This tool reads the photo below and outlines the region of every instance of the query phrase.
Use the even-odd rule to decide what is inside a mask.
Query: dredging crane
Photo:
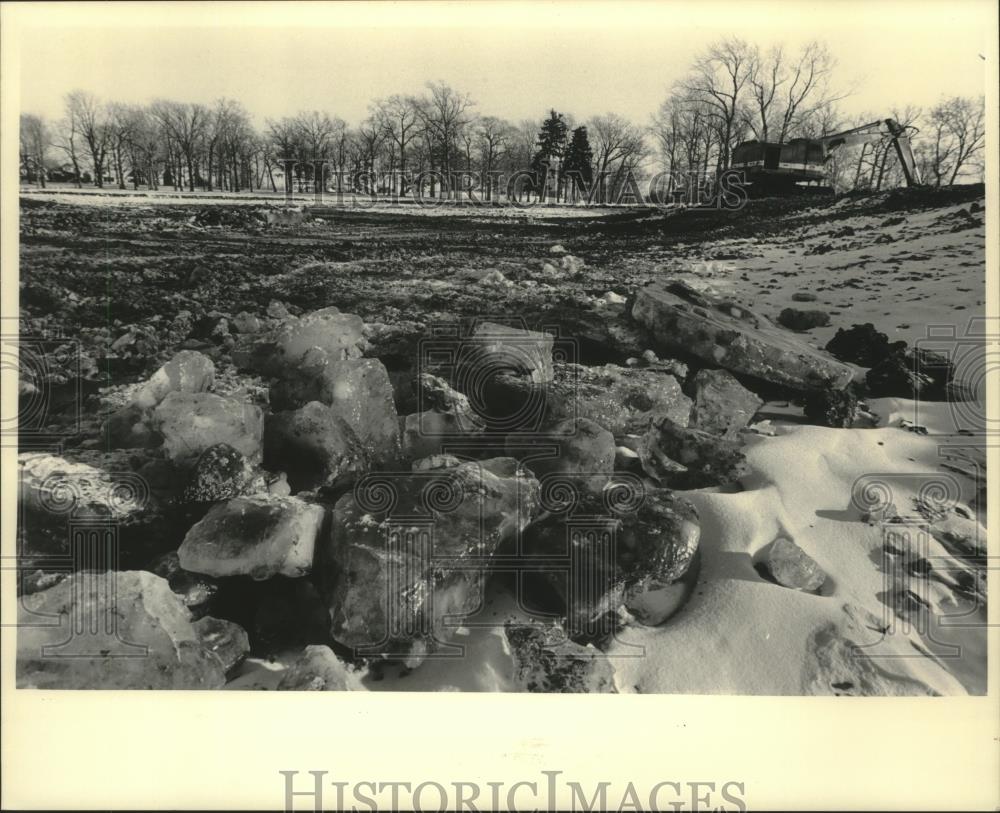
[[[920,186],[921,181],[910,141],[910,135],[916,128],[901,125],[892,118],[886,118],[830,135],[817,138],[798,138],[782,143],[753,140],[741,142],[733,150],[731,168],[744,173],[745,179],[753,194],[791,194],[798,190],[801,183],[822,184],[827,179],[827,164],[838,149],[879,139],[889,139],[894,148],[904,175],[907,186]]]

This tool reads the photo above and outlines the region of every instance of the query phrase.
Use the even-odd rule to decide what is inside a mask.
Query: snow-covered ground
[[[628,623],[607,651],[619,693],[939,695],[985,694],[987,678],[985,609],[952,588],[956,576],[970,568],[919,525],[865,523],[857,489],[867,483],[885,484],[900,515],[918,521],[914,500],[933,481],[955,485],[954,502],[959,511],[950,521],[985,547],[985,512],[975,510],[978,481],[960,471],[973,473],[977,453],[959,447],[969,439],[957,434],[950,406],[881,398],[870,405],[881,420],[879,429],[837,429],[800,425],[775,411],[769,422],[775,436],[753,434],[746,453],[753,472],[741,482],[745,490],[727,493],[711,490],[680,492],[697,506],[702,522],[700,570],[690,600],[660,628]],[[404,691],[512,691],[513,662],[504,642],[503,622],[521,617],[510,594],[495,593],[479,620],[496,618],[496,625],[461,629],[455,641],[466,647],[464,657],[427,661],[414,671],[387,670],[379,680],[364,678],[359,689]],[[793,540],[822,566],[829,578],[819,595],[789,589],[766,579],[753,566],[761,551],[778,536]],[[274,689],[297,651],[269,662],[251,658],[227,689]],[[929,610],[914,612],[909,626],[895,614],[893,597],[905,590],[928,601]],[[925,575],[900,569],[894,550],[908,545],[931,565]],[[906,428],[917,419],[927,435]],[[945,524],[935,523],[930,529],[940,537]]]
[[[399,215],[444,216],[461,215],[476,219],[587,218],[618,211],[634,210],[644,208],[626,205],[572,205],[530,202],[515,206],[504,201],[501,205],[489,205],[482,201],[449,201],[428,196],[422,202],[406,199],[398,201],[382,196],[373,201],[370,196],[350,193],[326,193],[318,201],[314,193],[294,192],[286,196],[283,192],[255,191],[251,193],[213,192],[164,189],[150,191],[109,188],[99,189],[55,186],[44,190],[33,187],[21,187],[21,196],[26,199],[78,205],[101,206],[167,205],[186,204],[240,206],[274,206],[317,207],[323,209],[347,209]]]
[[[810,224],[774,235],[713,241],[708,259],[703,245],[692,246],[697,262],[668,259],[661,265],[664,274],[679,272],[699,274],[720,289],[753,304],[757,311],[774,316],[784,307],[827,310],[831,325],[810,330],[810,337],[822,347],[840,327],[870,322],[894,340],[916,341],[927,338],[928,326],[951,325],[962,338],[971,320],[985,316],[985,221],[982,200],[974,203],[879,215],[866,214],[837,219],[825,225]],[[816,296],[813,301],[794,301],[795,294]],[[816,215],[837,213],[837,206],[815,211]],[[839,210],[848,210],[848,201],[840,201]]]

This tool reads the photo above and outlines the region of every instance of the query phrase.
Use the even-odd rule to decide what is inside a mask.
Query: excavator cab
[[[747,141],[737,145],[733,150],[731,164],[732,169],[743,172],[749,192],[754,196],[791,194],[799,190],[799,184],[806,182],[821,182],[825,176],[823,147],[819,141],[807,139],[794,139],[786,143]]]
[[[763,144],[763,170],[777,171],[780,167],[782,146],[779,144]]]

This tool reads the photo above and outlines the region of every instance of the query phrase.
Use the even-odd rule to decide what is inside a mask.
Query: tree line
[[[54,122],[26,112],[20,119],[21,178],[27,183],[66,182],[81,186],[239,192],[332,190],[400,195],[461,196],[476,182],[478,194],[489,200],[501,192],[499,178],[530,169],[532,191],[557,200],[619,201],[628,177],[662,171],[673,177],[695,174],[710,176],[730,168],[734,146],[745,140],[777,142],[828,135],[870,121],[892,117],[914,132],[915,155],[926,183],[947,184],[984,173],[985,100],[950,97],[928,110],[890,107],[869,115],[844,117],[838,104],[852,92],[834,84],[836,60],[823,42],[812,42],[793,52],[779,45],[764,49],[738,38],[726,38],[709,45],[675,83],[649,122],[643,125],[611,112],[578,122],[568,113],[552,110],[540,121],[512,121],[479,112],[473,98],[443,82],[428,82],[420,95],[397,94],[371,102],[366,118],[354,127],[335,114],[313,110],[266,121],[258,127],[240,102],[223,98],[209,105],[160,99],[142,106],[103,100],[80,89],[65,95],[62,116]],[[877,189],[900,183],[890,141],[876,141],[836,155],[828,167],[832,183],[842,189]]]

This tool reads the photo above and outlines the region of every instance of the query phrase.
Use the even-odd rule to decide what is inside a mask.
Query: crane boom
[[[921,181],[906,128],[900,125],[894,119],[888,118],[856,127],[836,134],[819,139],[828,155],[842,147],[866,142],[878,137],[890,136],[908,186],[920,185]]]

